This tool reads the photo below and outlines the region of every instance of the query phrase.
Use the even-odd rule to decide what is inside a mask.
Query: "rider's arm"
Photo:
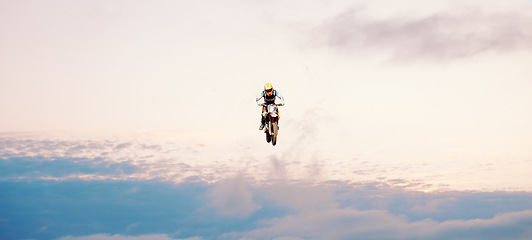
[[[277,95],[277,96],[280,100],[281,101],[280,105],[283,106],[285,105],[285,102],[284,97],[278,94]]]
[[[260,107],[261,103],[259,103],[260,99],[264,98],[263,97],[262,95],[258,98],[256,98],[256,102]]]

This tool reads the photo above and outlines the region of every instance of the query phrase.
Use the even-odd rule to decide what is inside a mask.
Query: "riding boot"
[[[265,121],[264,117],[261,116],[261,125],[259,129],[259,130],[263,130],[265,125]]]

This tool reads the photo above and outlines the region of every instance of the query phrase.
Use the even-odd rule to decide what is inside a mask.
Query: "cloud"
[[[205,215],[198,215],[195,210],[205,205],[203,198],[207,188],[204,184],[185,184],[175,185],[167,183],[143,181],[82,181],[78,180],[60,181],[31,180],[31,181],[7,182],[0,181],[0,189],[3,193],[0,197],[0,210],[2,214],[0,221],[0,239],[55,239],[59,236],[87,236],[103,233],[111,235],[119,234],[131,236],[158,234],[164,234],[176,238],[184,238],[205,235],[210,232],[206,229],[213,225]]]
[[[128,163],[107,163],[101,160],[103,159],[67,158],[25,157],[16,157],[0,160],[0,175],[3,180],[30,179],[48,178],[53,179],[91,179],[110,179],[124,178],[139,171],[137,167]]]
[[[126,143],[123,143],[119,144],[114,148],[118,150],[128,148],[132,146],[134,144],[130,142]]]
[[[500,214],[491,219],[457,220],[438,222],[428,219],[412,222],[405,216],[394,216],[385,211],[374,210],[370,211],[363,211],[347,208],[345,209],[331,209],[320,211],[316,211],[269,221],[265,223],[268,227],[247,232],[242,234],[242,238],[261,239],[275,239],[283,237],[299,237],[305,239],[510,239],[529,239],[532,235],[532,230],[529,226],[532,222],[532,209],[520,212]]]
[[[284,143],[273,148],[264,148],[263,135],[258,135],[250,142],[248,137],[241,140],[219,141],[203,136],[192,135],[188,136],[179,135],[169,141],[156,139],[153,135],[144,136],[116,136],[110,137],[100,136],[88,139],[81,137],[58,137],[52,134],[40,134],[20,136],[11,136],[0,133],[0,162],[3,179],[51,177],[60,180],[70,179],[101,180],[105,179],[124,180],[160,180],[178,183],[192,181],[215,182],[221,180],[231,178],[242,172],[255,181],[294,181],[319,182],[333,180],[358,182],[369,181],[384,183],[399,187],[423,190],[460,189],[477,189],[481,187],[493,190],[509,189],[516,190],[529,190],[528,182],[520,180],[521,176],[510,170],[515,168],[526,169],[528,162],[517,162],[510,166],[502,173],[499,168],[500,176],[513,176],[502,182],[495,178],[488,179],[480,178],[486,174],[492,174],[493,168],[470,168],[477,166],[477,162],[468,162],[465,167],[459,167],[455,164],[444,164],[440,161],[418,162],[413,160],[406,163],[397,160],[396,155],[375,153],[362,149],[368,146],[356,142],[350,143],[336,136],[334,124],[320,114],[311,112],[301,115],[301,121],[287,122],[283,135]],[[317,129],[313,122],[328,122]],[[118,149],[116,147],[126,142],[129,147]],[[351,153],[361,157],[352,158]],[[412,149],[412,154],[417,154],[417,150]],[[313,118],[305,121],[305,117]],[[380,145],[379,150],[385,147]]]
[[[448,8],[444,8],[428,15],[411,12],[401,15],[397,13],[382,17],[372,16],[370,8],[365,5],[357,5],[329,19],[313,30],[310,36],[316,44],[325,46],[331,49],[348,54],[358,54],[366,52],[386,52],[392,59],[401,60],[426,59],[441,60],[470,57],[490,51],[498,52],[528,50],[532,48],[532,16],[526,11],[522,11],[506,9],[502,10],[488,10],[482,2],[471,2],[463,5],[455,4]]]
[[[504,239],[508,237],[514,239],[526,239],[532,236],[532,230],[528,227],[532,220],[532,206],[521,193],[506,193],[502,192],[486,193],[462,192],[445,192],[427,193],[411,191],[403,188],[381,183],[361,183],[351,184],[336,182],[321,185],[289,184],[279,183],[260,187],[263,196],[259,195],[261,199],[269,199],[289,209],[290,214],[280,218],[267,219],[261,222],[263,226],[247,232],[235,232],[224,234],[223,237],[229,239],[395,239]],[[507,207],[517,207],[509,212]],[[506,210],[501,209],[501,205],[505,205]]]
[[[58,180],[74,178],[95,179],[164,179],[168,181],[180,181],[192,175],[197,175],[201,170],[188,164],[175,161],[185,153],[184,149],[179,155],[174,155],[175,148],[172,144],[161,145],[153,141],[148,142],[140,141],[125,141],[110,138],[106,139],[74,139],[67,137],[61,137],[51,134],[39,134],[17,135],[1,134],[0,139],[0,161],[0,166],[5,167],[0,170],[4,179],[17,177],[24,178],[52,177]]]
[[[266,183],[255,188],[258,188],[258,196],[262,199],[267,199],[275,203],[276,205],[284,207],[293,211],[301,212],[312,211],[331,208],[337,206],[334,189],[331,188],[325,185],[316,185],[310,188],[307,183],[287,182],[278,182],[274,183]]]
[[[0,210],[4,213],[0,221],[0,238],[13,239],[37,238],[46,239],[61,236],[67,238],[121,238],[150,237],[163,239],[197,237],[208,239],[363,239],[371,238],[439,239],[496,237],[518,239],[531,235],[525,226],[531,222],[532,200],[530,192],[481,192],[455,191],[419,192],[412,189],[430,189],[430,182],[400,178],[382,178],[357,182],[336,180],[292,177],[294,171],[306,172],[305,165],[313,172],[327,171],[318,152],[308,151],[302,138],[303,145],[283,152],[271,152],[263,158],[245,158],[238,154],[243,160],[236,162],[219,162],[227,156],[205,155],[206,147],[184,140],[170,144],[161,144],[157,142],[112,140],[44,140],[37,137],[22,138],[0,138],[5,143],[0,150],[0,193]],[[121,143],[131,143],[127,148],[115,150]],[[315,164],[306,165],[298,162],[307,162],[315,156]],[[266,178],[256,177],[262,172]],[[230,172],[240,167],[236,174]],[[215,145],[204,144],[210,148]]]
[[[207,195],[209,202],[208,206],[215,209],[220,215],[230,217],[246,217],[250,215],[260,208],[253,200],[253,194],[248,188],[243,175],[239,174],[236,178],[223,180],[216,183],[216,185],[211,189]]]
[[[380,239],[386,238],[420,239],[473,239],[487,235],[486,231],[492,231],[492,236],[507,236],[511,239],[520,239],[531,234],[527,227],[532,219],[532,194],[525,192],[444,192],[424,193],[377,183],[350,183],[334,181],[319,184],[289,181],[258,182],[250,181],[242,175],[210,184],[196,182],[176,184],[156,181],[82,181],[78,180],[58,181],[37,180],[27,181],[0,181],[0,209],[3,213],[0,223],[0,239],[51,239],[61,235],[73,239],[82,236],[89,238],[152,236],[163,239],[199,237],[209,239]]]

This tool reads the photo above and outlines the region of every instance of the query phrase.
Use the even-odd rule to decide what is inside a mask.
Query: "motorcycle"
[[[269,144],[271,142],[273,146],[275,146],[277,142],[278,127],[278,123],[279,119],[278,110],[277,106],[282,106],[282,104],[261,104],[261,106],[266,107],[266,111],[264,133],[265,131],[266,136],[266,140]]]

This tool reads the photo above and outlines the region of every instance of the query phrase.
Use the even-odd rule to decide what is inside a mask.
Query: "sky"
[[[393,239],[531,239],[532,185],[529,175],[532,165],[532,81],[532,2],[527,0],[492,1],[414,0],[313,0],[133,1],[0,0],[0,239]],[[259,130],[260,107],[254,102],[268,81],[285,98],[286,106],[280,107],[279,140],[274,148]]]

